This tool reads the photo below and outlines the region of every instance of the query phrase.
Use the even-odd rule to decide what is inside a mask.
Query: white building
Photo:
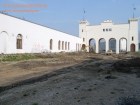
[[[4,14],[0,14],[0,53],[8,54],[21,53],[32,53],[49,52],[59,52],[63,51],[67,52],[71,52],[80,50],[80,46],[82,42],[80,38],[52,29],[38,24],[20,19],[9,15]]]
[[[79,37],[76,37],[63,32],[58,31],[38,24],[15,17],[9,15],[3,14],[0,13],[0,54],[2,53],[6,54],[25,53],[31,53],[52,52],[59,52],[63,51],[68,52],[80,51],[81,50],[94,51],[97,53],[105,52],[109,50],[109,49],[112,50],[117,53],[124,51],[130,52],[129,51],[135,52],[133,51],[138,51],[139,46],[138,33],[138,19],[130,19],[127,24],[115,24],[110,20],[105,21],[99,25],[95,25],[91,26],[87,21],[81,21],[79,25]]]
[[[110,20],[105,21],[99,25],[91,25],[87,22],[89,21],[81,21],[79,25],[79,37],[82,38],[83,43],[82,45],[82,49],[86,49],[88,51],[95,51],[96,53],[100,53],[105,52],[109,50],[111,50],[117,53],[124,52],[122,51],[130,52],[128,51],[134,52],[139,50],[139,46],[138,27],[138,19],[133,19],[135,18],[128,20],[128,23],[124,24],[115,24]]]

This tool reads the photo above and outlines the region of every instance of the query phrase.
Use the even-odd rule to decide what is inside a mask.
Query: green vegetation
[[[7,55],[4,54],[0,55],[0,62],[11,61],[20,61],[34,59],[40,59],[55,58],[63,58],[69,56],[70,57],[74,55],[76,56],[83,55],[83,56],[88,53],[80,52],[71,52],[69,53],[65,52],[61,52],[59,53],[45,53],[31,54],[26,54],[28,53],[22,54],[5,54]]]
[[[0,61],[17,61],[26,60],[38,58],[37,57],[35,54],[13,54],[11,55],[0,55]]]

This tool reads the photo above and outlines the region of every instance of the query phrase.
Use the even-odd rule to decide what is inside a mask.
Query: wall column
[[[109,49],[109,40],[107,39],[105,39],[106,43],[106,53]]]
[[[139,43],[137,44],[135,44],[135,50],[136,52],[139,51]]]
[[[96,53],[99,53],[99,40],[98,39],[96,40],[95,38],[96,44]]]

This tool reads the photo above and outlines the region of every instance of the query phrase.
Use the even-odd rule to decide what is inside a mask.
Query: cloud
[[[7,3],[14,3],[21,4],[25,4],[29,3],[29,0],[7,0]]]

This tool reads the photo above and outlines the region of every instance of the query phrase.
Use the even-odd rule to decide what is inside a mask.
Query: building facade
[[[1,13],[0,14],[0,54],[6,54],[27,53],[31,53],[52,52],[72,52],[84,50],[84,51],[100,53],[104,53],[108,51],[109,50],[111,50],[116,53],[125,52],[134,52],[139,50],[138,25],[138,19],[129,19],[127,24],[115,24],[110,20],[105,21],[99,25],[90,25],[88,21],[84,20],[80,22],[79,27],[79,37],[78,37],[53,29],[22,19],[5,14]]]
[[[138,19],[133,19],[135,18],[128,20],[128,23],[124,24],[115,24],[110,20],[105,21],[99,25],[90,25],[88,21],[85,20],[80,22],[79,27],[79,37],[82,38],[82,49],[84,49],[90,52],[94,52],[99,53],[106,52],[110,50],[111,50],[116,53],[125,52],[134,52],[139,50],[139,46],[138,25]]]
[[[25,53],[32,53],[51,52],[63,52],[61,51],[67,52],[71,52],[78,51],[80,50],[81,42],[82,44],[81,38],[70,35],[66,33],[55,30],[38,24],[23,20],[9,15],[4,14],[0,14],[0,54],[6,54]]]

